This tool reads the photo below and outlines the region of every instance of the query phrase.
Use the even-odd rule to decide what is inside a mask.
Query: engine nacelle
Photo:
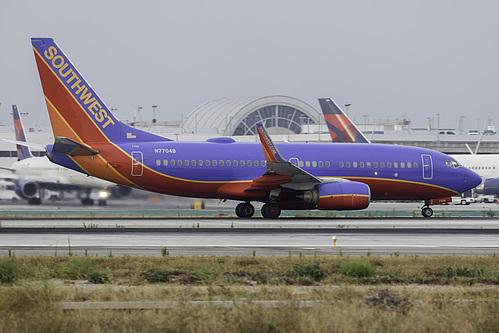
[[[111,193],[113,197],[118,198],[122,198],[130,195],[133,189],[127,186],[115,186],[111,188]]]
[[[368,207],[370,202],[370,190],[369,186],[363,183],[351,181],[344,181],[346,182],[325,183],[317,185],[312,191],[308,191],[304,193],[303,200],[316,205],[318,210],[353,210],[364,209]]]
[[[493,178],[491,179],[487,179],[483,181],[481,185],[480,185],[476,188],[476,192],[481,194],[490,195],[494,195],[494,194],[499,196],[499,178]]]
[[[39,184],[33,181],[21,181],[16,184],[15,189],[15,193],[24,199],[28,199],[36,197],[39,192]]]

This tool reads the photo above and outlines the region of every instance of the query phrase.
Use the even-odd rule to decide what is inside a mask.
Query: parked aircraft
[[[475,172],[482,177],[483,182],[475,188],[476,193],[490,195],[499,195],[499,154],[476,154],[477,148],[474,152],[467,146],[471,153],[468,155],[448,155],[456,160],[462,165]],[[320,98],[319,102],[325,118],[333,142],[343,142],[370,143],[357,127],[331,98]]]
[[[490,195],[495,195],[499,196],[499,154],[471,154],[467,155],[450,155],[460,163],[475,172],[482,177],[483,180],[481,184],[476,187],[476,193]]]
[[[91,190],[99,190],[99,205],[105,205],[107,199],[111,193],[118,197],[127,196],[130,192],[130,188],[126,187],[121,188],[110,182],[97,178],[87,176],[81,173],[52,163],[45,157],[34,157],[29,149],[22,122],[17,105],[12,105],[16,141],[7,140],[16,144],[18,161],[13,163],[10,168],[0,167],[2,169],[10,171],[14,174],[9,179],[15,182],[15,191],[22,199],[27,199],[29,204],[41,204],[42,190],[61,191],[68,191],[73,190],[80,191],[81,202],[85,205],[92,205],[94,200],[90,198],[90,194]]]
[[[119,121],[51,38],[32,38],[32,44],[55,139],[54,145],[47,145],[47,154],[52,162],[80,172],[130,187],[156,192],[180,196],[237,200],[236,214],[240,217],[251,217],[255,211],[251,201],[265,202],[261,211],[264,218],[277,218],[283,209],[313,209],[336,210],[365,209],[371,199],[426,200],[422,213],[426,217],[432,216],[431,199],[446,198],[474,187],[480,182],[480,177],[445,154],[425,149],[411,147],[367,144],[340,144],[330,145],[307,143],[292,143],[274,144],[261,123],[257,127],[261,144],[236,142],[230,138],[219,137],[202,142],[178,142],[130,127]]]

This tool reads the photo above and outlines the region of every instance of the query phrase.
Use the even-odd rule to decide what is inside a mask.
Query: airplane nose
[[[482,178],[476,173],[475,172],[468,169],[465,175],[465,179],[468,186],[470,186],[470,189],[475,187],[479,185],[482,181]]]

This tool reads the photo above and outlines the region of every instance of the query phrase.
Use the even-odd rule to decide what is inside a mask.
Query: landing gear
[[[239,203],[236,207],[235,211],[237,216],[240,218],[249,218],[253,216],[255,211],[254,207],[251,203],[247,202],[243,202],[245,203]]]
[[[279,206],[275,203],[267,203],[263,205],[261,211],[263,217],[269,219],[276,219],[280,216],[281,210]]]
[[[423,207],[422,208],[421,212],[423,216],[423,217],[428,218],[432,216],[433,214],[433,210],[429,207],[430,203],[430,200],[425,200],[425,203]]]
[[[422,212],[423,217],[428,218],[432,216],[433,215],[433,211],[430,207],[426,206],[425,205],[422,209],[421,214]]]

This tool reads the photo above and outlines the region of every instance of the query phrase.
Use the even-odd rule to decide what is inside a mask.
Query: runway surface
[[[258,219],[213,218],[209,219],[162,219],[140,220],[129,219],[81,220],[15,220],[3,221],[0,230],[0,255],[8,255],[10,249],[16,256],[35,255],[67,255],[71,253],[105,256],[110,255],[146,255],[161,256],[162,248],[166,248],[169,255],[229,255],[258,256],[299,254],[310,255],[335,254],[352,255],[416,255],[438,255],[442,254],[461,255],[491,255],[499,252],[499,218],[449,218],[427,219],[412,218],[400,219],[347,219],[281,219],[277,221]],[[333,235],[337,238],[336,247],[333,247]]]

